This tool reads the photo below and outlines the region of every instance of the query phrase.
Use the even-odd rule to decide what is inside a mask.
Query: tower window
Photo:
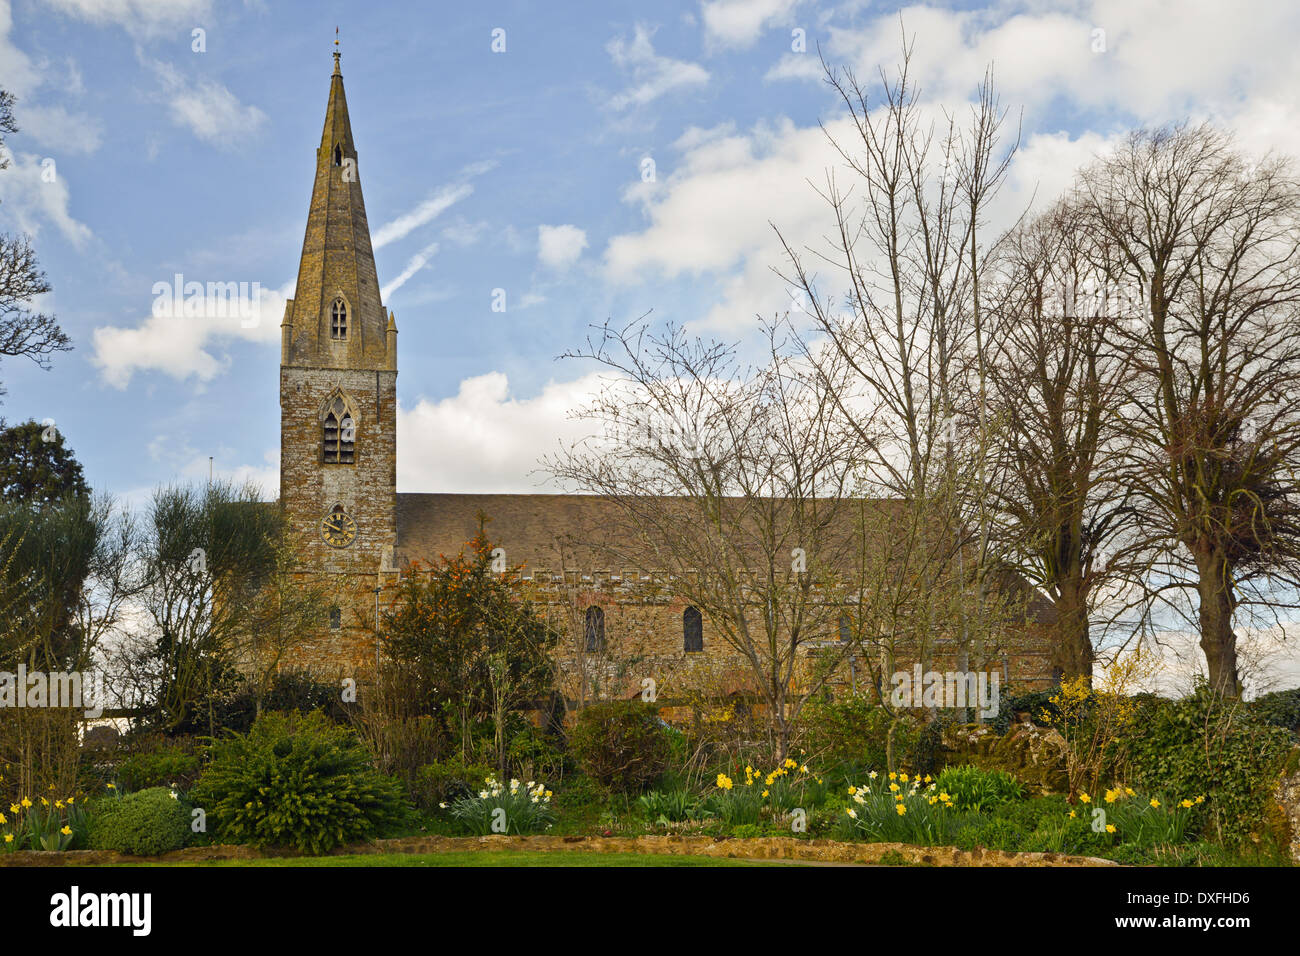
[[[838,633],[840,641],[846,643],[850,641],[852,636],[851,623],[850,619],[847,613],[840,613],[838,621]]]
[[[342,165],[342,153],[341,146],[336,145],[334,149],[333,158],[333,165],[337,167]]]
[[[356,422],[342,397],[335,397],[329,406],[323,422],[323,460],[328,463],[354,463]]]
[[[333,606],[329,608],[329,625],[330,629],[341,629],[341,608],[337,606]]]
[[[603,608],[592,606],[585,611],[585,653],[603,653],[606,645],[605,634],[605,616]]]
[[[684,649],[686,653],[700,653],[704,648],[702,624],[702,615],[698,608],[689,605],[683,612]]]
[[[347,306],[342,298],[337,298],[333,304],[331,312],[331,337],[336,340],[347,339],[348,317]]]

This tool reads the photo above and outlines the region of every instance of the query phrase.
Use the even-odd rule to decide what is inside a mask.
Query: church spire
[[[347,369],[388,369],[388,317],[381,300],[342,75],[336,28],[333,72],[320,143],[317,150],[314,182],[294,299],[287,302],[282,331],[282,365]]]

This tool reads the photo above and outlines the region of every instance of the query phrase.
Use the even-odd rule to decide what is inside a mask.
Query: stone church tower
[[[283,322],[280,379],[281,433],[280,498],[299,546],[299,564],[305,570],[367,576],[372,588],[382,567],[388,567],[396,537],[396,325],[381,299],[338,55],[336,51],[326,114],[316,158],[315,176],[294,299],[287,301]],[[330,608],[331,629],[352,630],[355,607]]]

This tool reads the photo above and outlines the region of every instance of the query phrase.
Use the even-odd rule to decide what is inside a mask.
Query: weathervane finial
[[[334,75],[340,75],[340,61],[339,38],[339,29],[336,25],[336,36],[334,42],[335,50],[333,51],[334,63]]]

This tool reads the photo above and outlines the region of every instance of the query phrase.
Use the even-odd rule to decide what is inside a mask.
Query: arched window
[[[840,641],[846,643],[851,640],[851,623],[848,613],[840,613],[838,623],[838,632]]]
[[[330,629],[341,629],[341,608],[335,606],[329,607],[329,625]]]
[[[342,166],[342,153],[341,146],[336,145],[334,149],[333,158],[333,166]]]
[[[331,339],[342,340],[347,338],[348,330],[348,314],[347,305],[342,298],[336,298],[331,308]]]
[[[342,396],[335,396],[328,406],[323,421],[323,460],[327,463],[355,463],[355,437],[356,427],[355,420]]]
[[[684,649],[686,653],[698,653],[704,650],[702,615],[698,608],[689,605],[683,612]]]
[[[590,606],[585,613],[585,653],[603,653],[606,645],[605,632],[605,616],[603,608],[596,606]]]

